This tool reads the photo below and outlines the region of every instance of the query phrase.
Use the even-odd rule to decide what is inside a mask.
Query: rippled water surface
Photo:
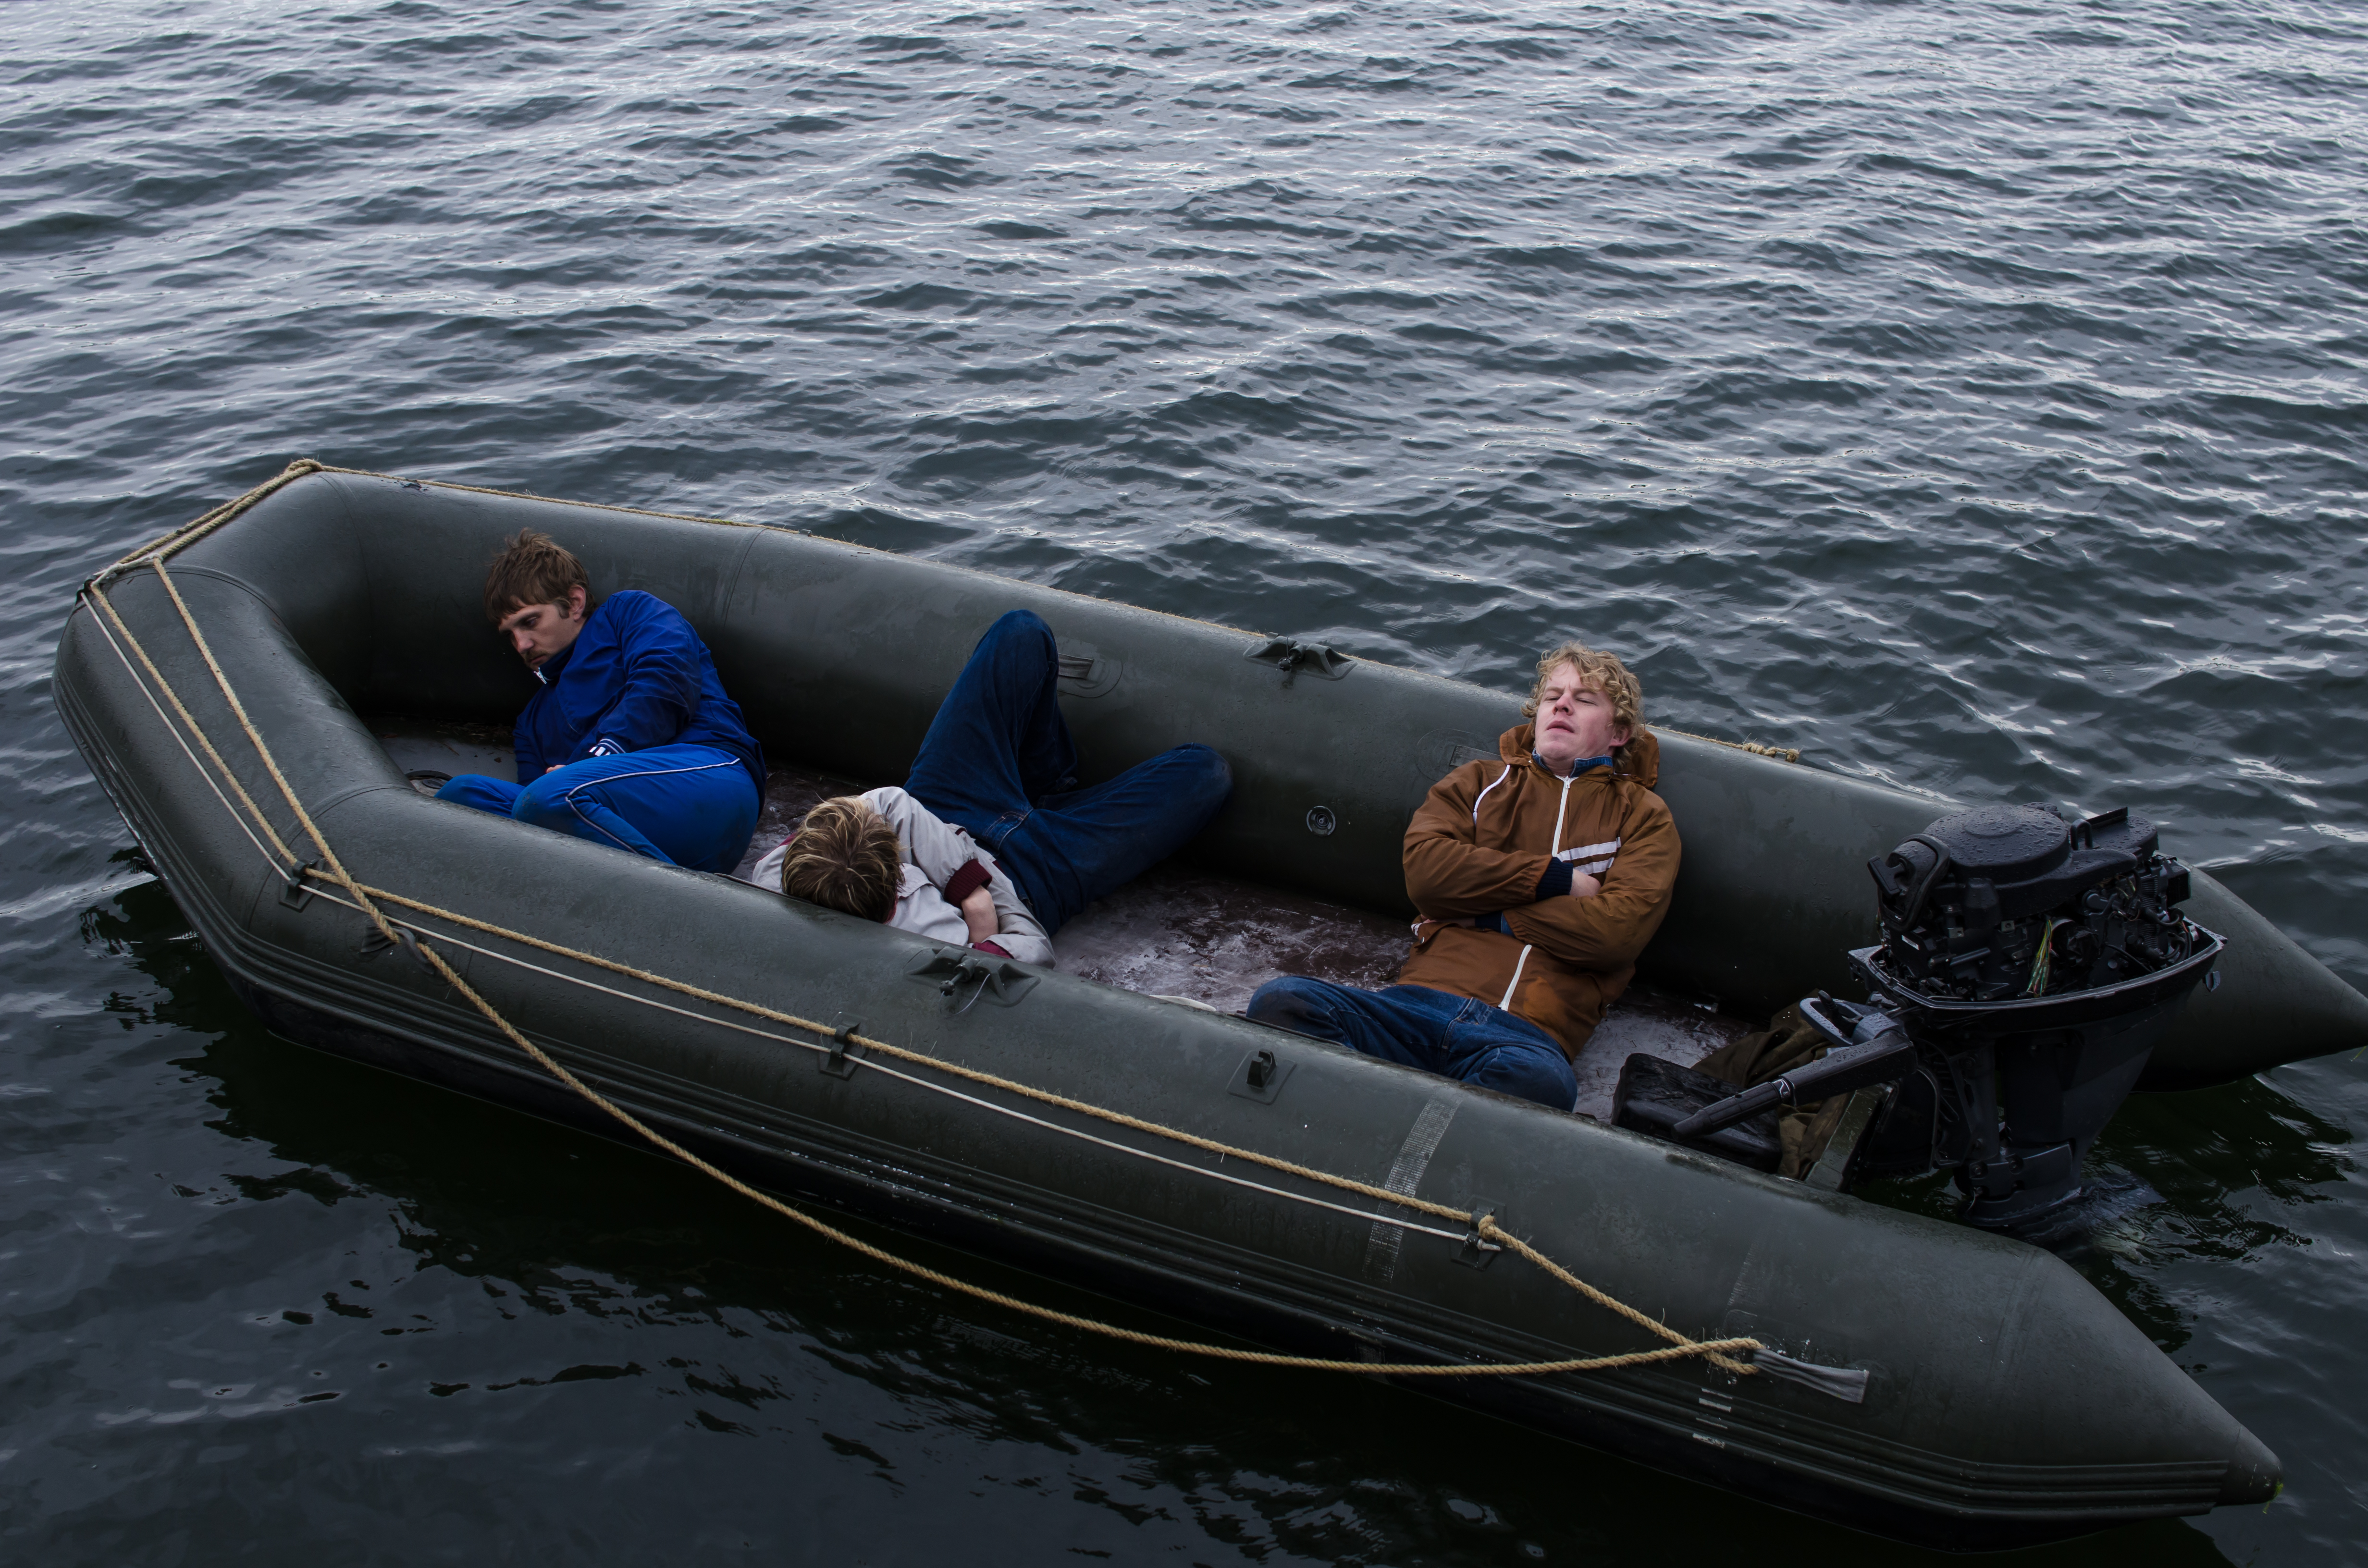
[[[276,1042],[231,997],[66,740],[49,702],[49,660],[75,583],[125,548],[308,454],[334,463],[777,522],[1349,649],[1510,689],[1533,649],[1576,631],[1626,652],[1667,723],[1806,747],[1809,764],[1960,796],[2135,807],[2351,981],[2368,981],[2368,621],[2362,612],[2368,10],[2356,4],[1463,7],[1125,4],[708,7],[405,2],[346,9],[233,3],[10,6],[0,53],[0,766],[12,786],[0,880],[0,1547],[13,1562],[632,1561],[1362,1562],[1902,1561],[1903,1553],[1383,1388],[1178,1364],[955,1303],[787,1232],[682,1170]],[[2285,1460],[2290,1488],[2270,1507],[2128,1529],[2029,1562],[2338,1563],[2368,1556],[2362,1062],[2334,1057],[2219,1091],[2135,1100],[2107,1136],[2083,1270]]]

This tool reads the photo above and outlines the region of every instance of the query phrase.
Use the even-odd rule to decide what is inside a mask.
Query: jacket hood
[[[1614,753],[1613,771],[1621,778],[1631,779],[1648,790],[1656,787],[1658,773],[1658,749],[1656,738],[1641,723],[1633,729],[1631,740]],[[1499,744],[1501,760],[1518,765],[1530,763],[1534,750],[1535,728],[1533,722],[1525,722],[1503,733]]]

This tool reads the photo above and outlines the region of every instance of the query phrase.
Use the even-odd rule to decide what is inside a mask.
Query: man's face
[[[572,588],[565,603],[541,603],[520,606],[498,622],[498,631],[508,639],[529,670],[539,669],[546,661],[570,648],[583,628],[586,599],[586,590],[581,585]]]
[[[1629,740],[1629,728],[1617,722],[1613,704],[1602,691],[1582,682],[1576,667],[1566,663],[1557,665],[1548,676],[1538,696],[1534,746],[1537,755],[1557,774],[1566,774],[1572,763],[1580,758],[1603,756]]]

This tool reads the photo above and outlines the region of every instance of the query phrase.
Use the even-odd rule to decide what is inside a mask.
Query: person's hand
[[[1569,896],[1580,898],[1595,897],[1600,892],[1601,881],[1596,877],[1581,873],[1573,873]]]
[[[971,942],[974,943],[997,936],[997,918],[990,889],[983,884],[966,895],[958,906],[966,925]]]

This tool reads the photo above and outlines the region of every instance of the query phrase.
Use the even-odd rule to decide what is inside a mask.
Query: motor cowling
[[[1775,1113],[1845,1093],[1876,1092],[1836,1158],[1837,1182],[1951,1168],[1973,1224],[2029,1233],[2080,1195],[2082,1158],[2135,1084],[2189,992],[2208,980],[2223,942],[2177,912],[2191,892],[2187,869],[2159,852],[2155,824],[2121,809],[2075,822],[2042,808],[1996,805],[1946,816],[1871,862],[1882,942],[1847,954],[1871,997],[1862,1007],[1819,994],[1798,1003],[1801,1017],[1831,1042],[1819,1058],[1744,1090],[1651,1058],[1631,1057],[1615,1102],[1620,1125],[1765,1168],[1780,1137]]]
[[[2038,806],[1993,805],[1943,818],[1868,864],[1876,887],[1883,966],[1893,981],[1934,1000],[1998,1001],[2096,989],[2175,965],[2194,951],[2195,929],[2175,911],[2191,892],[2186,868],[2159,852],[2155,824],[2121,808],[2075,823]]]

